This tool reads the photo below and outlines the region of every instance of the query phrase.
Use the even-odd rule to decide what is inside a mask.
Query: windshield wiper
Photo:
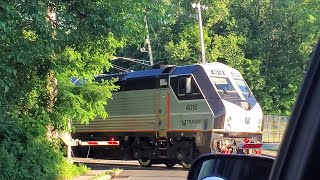
[[[223,88],[223,92],[225,95],[229,95],[228,91],[224,89]]]

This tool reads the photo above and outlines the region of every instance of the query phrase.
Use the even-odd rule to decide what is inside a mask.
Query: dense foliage
[[[289,115],[293,103],[307,66],[310,55],[317,40],[320,25],[319,0],[205,0],[200,2],[207,7],[202,12],[204,36],[207,62],[220,62],[225,63],[240,70],[264,109],[265,114]],[[177,65],[200,63],[200,41],[196,10],[192,8],[191,1],[170,0],[166,1],[148,3],[148,14],[151,40],[155,61],[159,63],[165,63]],[[137,53],[132,47],[121,52],[127,56],[148,59],[147,53]]]
[[[84,0],[66,1],[31,0],[32,1],[7,0],[1,2],[0,7],[0,102],[0,175],[6,179],[53,179],[69,177],[78,173],[71,171],[66,175],[66,169],[75,169],[63,161],[63,156],[59,149],[59,145],[53,137],[51,132],[66,130],[68,120],[77,120],[86,123],[98,115],[106,118],[105,106],[108,98],[111,98],[111,91],[116,89],[111,80],[100,83],[93,82],[93,75],[101,73],[110,67],[109,60],[113,58],[117,49],[122,47],[134,34],[139,34],[139,30],[144,25],[139,26],[139,7],[143,6],[138,2],[120,1],[88,1]],[[77,86],[71,82],[71,77],[87,82]]]
[[[138,50],[144,45],[145,27],[144,17],[147,18],[154,58],[156,63],[165,63],[179,65],[192,64],[200,62],[199,33],[196,10],[192,9],[190,0],[120,0],[116,1],[100,0],[70,0],[66,1],[50,0],[31,0],[27,1],[11,0],[3,0],[0,5],[0,166],[0,174],[7,179],[53,179],[71,177],[62,167],[69,166],[63,159],[56,140],[52,139],[51,132],[55,130],[62,131],[66,129],[68,120],[79,120],[85,124],[96,116],[108,117],[105,108],[112,91],[116,90],[112,80],[98,83],[93,82],[93,75],[108,71],[111,65],[111,60],[116,56],[122,56],[148,60],[148,54]],[[241,70],[266,113],[288,115],[289,113],[308,63],[309,56],[317,39],[320,26],[320,0],[203,0],[202,4],[208,6],[203,11],[204,34],[207,62],[222,62]],[[147,68],[118,60],[112,63],[129,68]],[[77,86],[69,80],[73,77],[78,81],[87,82]]]

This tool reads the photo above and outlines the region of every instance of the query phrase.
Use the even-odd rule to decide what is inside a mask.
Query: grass
[[[71,179],[75,177],[80,176],[89,172],[90,170],[91,169],[82,164],[80,164],[76,165],[69,162],[68,161],[67,159],[63,158],[63,159],[60,165],[59,166],[60,171],[59,172],[59,178],[57,179],[63,180],[67,179]]]

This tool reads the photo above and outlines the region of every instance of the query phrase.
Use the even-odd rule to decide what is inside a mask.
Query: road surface
[[[187,176],[188,171],[181,166],[177,165],[172,168],[168,169],[165,165],[161,164],[156,164],[151,167],[147,168],[141,167],[137,161],[132,161],[110,160],[98,159],[86,158],[73,158],[74,162],[80,162],[85,164],[89,167],[94,171],[104,170],[108,170],[114,168],[124,169],[120,174],[112,179],[119,180],[174,180],[185,180]]]

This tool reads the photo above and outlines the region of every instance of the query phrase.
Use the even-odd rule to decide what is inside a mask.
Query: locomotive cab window
[[[216,87],[219,91],[235,91],[235,89],[233,85],[231,83],[229,79],[230,78],[224,77],[211,77],[211,79],[210,77],[211,81]]]
[[[239,88],[243,94],[251,94],[251,92],[248,86],[244,80],[240,79],[235,79],[235,82],[236,84]]]
[[[189,76],[181,76],[177,77],[172,77],[170,80],[170,85],[175,93],[175,94],[179,100],[201,99],[203,99],[203,97],[193,77]]]

